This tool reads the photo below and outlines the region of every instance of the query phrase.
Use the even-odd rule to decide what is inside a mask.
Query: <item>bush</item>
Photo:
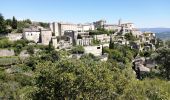
[[[12,46],[12,42],[9,41],[8,38],[1,38],[0,41],[0,48],[10,48]]]
[[[19,44],[23,45],[21,46],[23,47],[27,46],[29,42],[28,40],[20,39],[22,40],[18,40],[13,43],[13,47],[15,47]]]
[[[83,54],[84,53],[84,49],[83,46],[76,46],[72,48],[71,52],[74,54]]]
[[[15,64],[19,63],[20,61],[18,57],[1,57],[0,60],[0,66],[3,66]]]
[[[27,52],[31,55],[35,54],[34,53],[34,46],[30,45],[27,47]]]
[[[16,48],[15,46],[14,51],[16,55],[20,54],[21,50],[22,52],[23,45],[21,44],[16,44]]]

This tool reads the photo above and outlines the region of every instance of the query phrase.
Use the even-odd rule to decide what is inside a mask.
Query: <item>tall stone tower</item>
[[[120,27],[122,23],[122,19],[119,19],[118,24]]]

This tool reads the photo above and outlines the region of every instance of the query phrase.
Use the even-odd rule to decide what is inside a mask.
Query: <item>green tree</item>
[[[97,35],[104,34],[108,34],[108,35],[113,33],[115,31],[109,31],[103,28],[99,28],[96,30],[90,30],[89,35]]]
[[[115,92],[114,79],[113,72],[109,71],[110,70],[105,68],[108,67],[106,63],[101,63],[85,62],[78,60],[65,60],[63,61],[59,61],[59,62],[55,64],[53,62],[53,64],[49,62],[43,63],[38,64],[36,72],[36,85],[38,89],[38,91],[34,94],[33,98],[36,99],[48,99],[46,100],[53,99],[58,99],[56,100],[63,99],[95,99],[114,98],[115,96],[114,90]]]
[[[36,58],[32,57],[30,57],[25,63],[25,65],[29,67],[30,68],[32,69],[30,70],[35,70],[36,68],[37,61]]]
[[[6,25],[7,25],[11,26],[12,24],[12,20],[10,19],[6,19]]]
[[[165,81],[160,80],[156,79],[149,80],[147,79],[148,80],[138,81],[134,80],[134,81],[129,84],[128,84],[126,89],[124,89],[124,93],[121,96],[120,95],[118,100],[169,100],[170,96],[168,92],[170,87],[169,87],[170,85]]]
[[[13,46],[14,47],[16,47],[16,45],[20,44],[24,47],[28,45],[29,41],[27,40],[22,39],[20,40],[14,41]]]
[[[157,51],[158,55],[157,53],[158,57],[157,55],[156,59],[157,62],[160,66],[161,75],[167,79],[170,80],[170,48],[164,48],[160,49]]]
[[[15,17],[13,15],[12,23],[12,27],[13,29],[17,29],[17,21]]]
[[[157,38],[155,46],[157,48],[163,47],[164,45],[164,41],[159,38]]]
[[[0,48],[11,48],[13,43],[6,38],[1,38],[0,41]]]
[[[135,37],[135,35],[134,37],[132,33],[126,33],[125,35],[125,39],[126,39],[130,41],[134,41],[138,39]]]
[[[6,33],[6,27],[4,17],[3,18],[2,14],[0,14],[0,34],[2,34]]]
[[[39,25],[45,28],[49,28],[49,23],[39,22]]]
[[[166,44],[169,49],[170,47],[170,40],[168,40],[164,43]]]
[[[15,48],[14,49],[16,55],[20,54],[21,50],[22,52],[23,45],[21,44],[17,44]]]
[[[24,22],[30,24],[32,24],[31,20],[29,19],[27,19],[22,22]]]
[[[83,60],[84,60],[91,61],[89,60],[99,61],[99,58],[90,53],[88,54],[86,54],[82,55],[80,59]]]

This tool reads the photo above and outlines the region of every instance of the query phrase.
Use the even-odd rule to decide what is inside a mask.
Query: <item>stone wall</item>
[[[21,39],[22,38],[22,34],[20,33],[14,33],[12,34],[8,34],[8,36],[6,37],[8,37],[10,41],[16,41]]]
[[[14,50],[2,49],[0,49],[0,57],[10,56],[14,56],[15,55]]]

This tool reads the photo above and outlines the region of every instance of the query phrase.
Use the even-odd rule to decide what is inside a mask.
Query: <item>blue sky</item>
[[[23,19],[30,18],[31,20],[38,21],[52,22],[55,21],[62,21],[78,23],[92,22],[98,20],[103,19],[107,20],[108,23],[113,23],[113,24],[117,23],[117,20],[121,18],[124,22],[133,22],[138,27],[170,27],[170,0],[1,0],[0,9],[0,13],[2,13],[5,18],[12,18],[12,16],[14,16],[18,19]]]

